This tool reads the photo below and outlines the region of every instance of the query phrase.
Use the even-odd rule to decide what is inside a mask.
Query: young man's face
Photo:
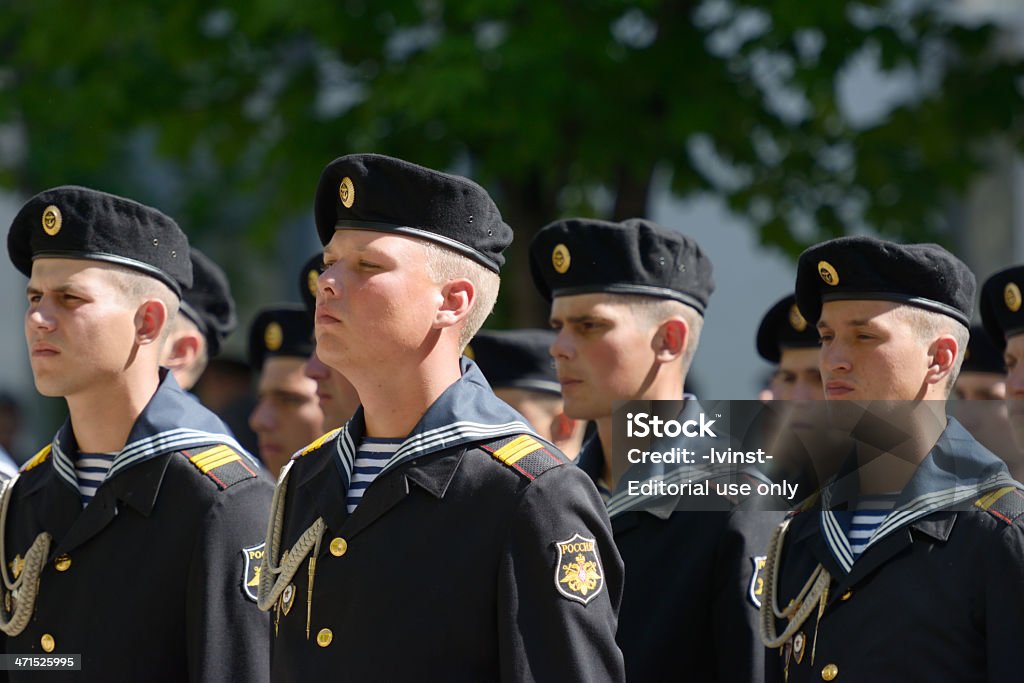
[[[577,419],[600,419],[612,414],[612,402],[640,398],[653,379],[657,367],[652,343],[657,328],[643,323],[626,304],[611,301],[608,295],[597,293],[554,298],[549,321],[558,334],[550,349],[555,362],[567,415]]]
[[[822,340],[820,367],[826,398],[832,400],[871,400],[890,401],[923,399],[926,388],[926,377],[931,360],[928,344],[922,341],[909,322],[896,311],[898,304],[882,301],[853,300],[824,302],[818,328]]]
[[[39,259],[34,262],[27,289],[28,307],[25,317],[25,332],[29,356],[37,390],[43,395],[68,397],[118,381],[132,359],[135,342],[135,318],[137,307],[127,299],[120,286],[118,275],[111,266],[93,261],[65,259]]]
[[[433,282],[427,269],[427,248],[414,239],[377,232],[358,230],[338,230],[325,248],[324,260],[326,268],[319,278],[315,326],[318,357],[329,366],[337,369],[351,379],[372,369],[392,373],[397,362],[412,360],[417,362],[427,354],[441,332],[433,326],[435,314],[443,299],[440,286]]]
[[[301,357],[278,356],[266,359],[261,372],[258,389],[258,402],[250,416],[249,423],[258,438],[260,457],[270,472],[275,476],[292,455],[324,433],[324,417],[316,395],[317,383],[302,372],[306,361]]]
[[[819,348],[788,348],[782,350],[779,365],[772,379],[770,387],[774,398],[778,400],[795,400],[804,401],[825,399],[819,367]]]
[[[1006,387],[1006,396],[1008,401],[1009,417],[1014,429],[1014,433],[1019,447],[1024,450],[1024,334],[1018,334],[1009,338],[1004,353],[1004,358],[1007,366]]]

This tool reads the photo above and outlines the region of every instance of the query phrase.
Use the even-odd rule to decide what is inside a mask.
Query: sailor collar
[[[525,418],[503,401],[497,398],[476,364],[463,356],[460,361],[461,377],[444,391],[428,409],[381,471],[382,474],[416,458],[464,445],[492,441],[502,437],[526,434],[543,441],[529,425]],[[356,452],[365,434],[365,423],[363,409],[361,405],[334,439],[335,464],[347,489],[351,480]]]
[[[104,481],[109,480],[124,470],[166,453],[192,448],[222,444],[232,448],[255,463],[255,459],[234,439],[222,421],[180,388],[170,371],[161,367],[159,387],[133,425],[125,445],[115,457]],[[74,465],[78,447],[69,416],[52,440],[52,466],[56,474],[76,491],[80,491]]]
[[[1005,486],[1022,487],[1010,475],[1005,464],[973,438],[959,422],[949,416],[946,428],[898,497],[894,508],[872,535],[864,551],[895,531],[908,526],[927,516],[968,500],[976,499],[986,491]],[[823,488],[821,498],[820,525],[827,547],[845,573],[851,572],[855,558],[840,518],[850,513],[844,509],[857,497],[859,490],[856,455],[852,455],[837,475]]]
[[[678,506],[679,500],[677,496],[664,495],[658,496],[647,496],[629,495],[629,481],[677,483],[706,480],[714,474],[712,468],[699,465],[643,462],[632,465],[621,475],[613,491],[603,490],[608,515],[611,519],[626,512],[637,511],[647,512],[662,520],[668,519]],[[602,447],[599,437],[596,433],[583,445],[578,464],[597,485],[604,466]],[[677,418],[682,421],[698,418],[703,409],[695,395],[687,393],[683,395],[684,405]]]

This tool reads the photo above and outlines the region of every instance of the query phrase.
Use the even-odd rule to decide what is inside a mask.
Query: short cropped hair
[[[426,262],[428,273],[435,284],[441,284],[454,279],[465,278],[474,285],[475,296],[469,312],[464,321],[459,337],[460,350],[462,351],[483,325],[493,309],[498,296],[500,285],[500,276],[493,271],[457,252],[435,243],[421,240],[427,250]]]
[[[945,393],[948,398],[952,390],[961,369],[970,335],[968,327],[948,316],[913,306],[901,305],[894,309],[898,317],[908,323],[921,343],[929,345],[939,337],[945,335],[953,336],[957,343],[958,350],[953,367],[947,379]]]
[[[152,277],[125,267],[116,266],[110,269],[114,276],[117,288],[123,296],[126,304],[131,305],[138,305],[147,300],[156,299],[163,302],[167,310],[167,320],[161,332],[159,340],[161,344],[166,340],[172,328],[172,324],[177,316],[180,306],[180,299],[167,285]]]
[[[639,295],[616,295],[611,295],[613,301],[630,306],[639,322],[649,328],[659,326],[669,318],[680,317],[685,321],[688,331],[686,346],[682,358],[682,369],[684,376],[688,373],[698,347],[704,323],[704,317],[690,306],[678,301],[663,298]]]

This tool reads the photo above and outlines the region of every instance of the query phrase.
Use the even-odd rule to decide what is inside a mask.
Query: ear
[[[681,358],[687,347],[689,334],[686,322],[681,318],[672,318],[663,322],[658,328],[652,343],[656,359],[664,363],[670,362]]]
[[[170,340],[165,347],[161,364],[173,371],[191,366],[199,354],[202,342],[197,334],[185,333]]]
[[[475,287],[470,280],[463,278],[456,278],[445,283],[440,290],[441,302],[435,314],[434,327],[439,328],[452,327],[465,318],[475,300]]]
[[[930,384],[937,384],[946,381],[954,366],[959,350],[956,339],[950,335],[942,335],[932,345],[930,349],[930,358],[928,370],[925,381]]]
[[[168,312],[164,303],[157,299],[150,299],[141,304],[137,310],[135,318],[136,342],[139,346],[151,344],[159,340],[160,336],[168,321]]]

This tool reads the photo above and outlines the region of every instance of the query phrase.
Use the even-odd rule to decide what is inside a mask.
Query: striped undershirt
[[[898,495],[897,493],[861,496],[855,504],[848,535],[849,542],[855,558],[859,557],[866,547],[873,534],[894,508]]]
[[[405,439],[381,439],[368,437],[363,439],[357,451],[353,466],[352,478],[348,491],[346,501],[348,513],[352,514],[360,502],[365,491],[380,473],[386,464],[402,444]]]
[[[87,506],[104,480],[113,463],[116,453],[79,453],[74,464],[83,508]]]

